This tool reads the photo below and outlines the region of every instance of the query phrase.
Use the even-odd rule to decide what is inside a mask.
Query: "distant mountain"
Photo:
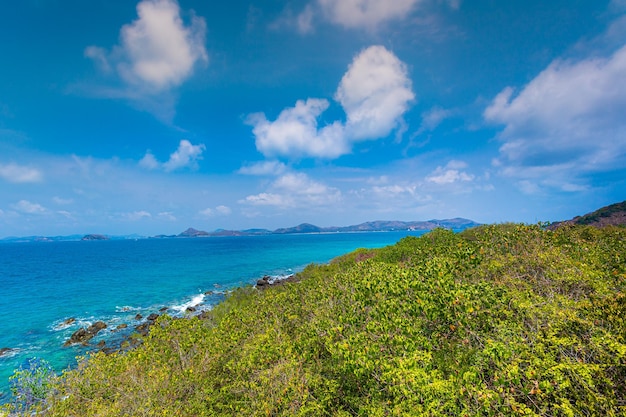
[[[209,234],[208,232],[204,231],[197,230],[193,228],[188,228],[188,229],[182,232],[177,236],[180,237],[197,237],[208,236]]]
[[[454,219],[419,221],[406,222],[402,221],[382,221],[382,220],[367,222],[356,225],[341,227],[321,227],[308,223],[304,223],[297,226],[286,228],[280,228],[273,231],[265,229],[251,229],[240,231],[226,230],[220,229],[213,232],[200,231],[190,228],[178,235],[180,237],[200,237],[223,236],[241,236],[275,234],[291,234],[353,232],[397,231],[408,230],[432,230],[438,228],[444,228],[456,230],[461,230],[479,225],[479,223],[463,218],[454,218]]]
[[[111,239],[107,236],[99,234],[89,234],[84,236],[80,239],[83,241],[103,240],[107,240]]]
[[[552,230],[561,226],[570,224],[577,225],[589,225],[597,227],[601,227],[611,225],[626,225],[626,201],[603,207],[591,213],[586,214],[582,216],[577,216],[572,219],[564,221],[552,223],[548,228]]]
[[[253,236],[275,234],[294,234],[319,233],[393,231],[412,230],[432,230],[439,227],[456,230],[461,230],[480,225],[474,221],[462,218],[406,222],[402,221],[388,221],[378,220],[345,227],[321,227],[308,223],[304,223],[297,226],[272,230],[256,228],[243,230],[230,230],[220,229],[210,232],[190,228],[176,235],[167,235],[161,234],[149,237],[153,239],[182,238],[238,236]],[[106,240],[143,239],[148,237],[139,235],[110,236],[95,234],[58,236],[50,237],[39,236],[17,237],[9,237],[0,239],[0,243],[20,242],[80,241],[85,240]]]
[[[287,234],[308,233],[320,233],[328,230],[319,227],[308,223],[304,223],[297,226],[289,228],[280,228],[275,230],[272,234]]]

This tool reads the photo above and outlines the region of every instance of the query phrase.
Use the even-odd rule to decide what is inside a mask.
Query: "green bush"
[[[601,229],[579,226],[547,231],[540,226],[508,224],[484,226],[457,234],[440,229],[418,238],[408,237],[385,249],[354,251],[326,265],[310,265],[292,282],[266,290],[240,289],[213,310],[208,319],[173,319],[163,315],[139,348],[114,355],[95,354],[81,361],[77,369],[66,372],[48,399],[50,407],[42,414],[52,416],[168,416],[397,416],[416,415],[445,416],[621,416],[626,415],[626,229],[613,227]]]

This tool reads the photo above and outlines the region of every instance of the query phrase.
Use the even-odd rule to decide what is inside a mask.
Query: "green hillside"
[[[618,227],[565,226],[551,232],[536,226],[505,224],[468,229],[458,235],[440,228],[419,238],[407,237],[395,245],[377,250],[359,250],[325,265],[311,265],[291,282],[262,291],[250,288],[238,290],[205,319],[175,319],[161,317],[141,347],[121,354],[91,356],[76,370],[67,373],[51,391],[55,394],[41,405],[46,416],[468,416],[626,416],[626,228]]]

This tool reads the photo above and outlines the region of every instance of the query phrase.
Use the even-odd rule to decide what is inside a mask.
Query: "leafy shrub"
[[[484,226],[458,234],[440,229],[418,238],[408,237],[385,249],[354,251],[326,265],[310,265],[293,282],[262,291],[241,288],[213,310],[209,319],[173,319],[162,315],[140,348],[113,355],[96,354],[81,361],[77,370],[65,372],[45,416],[160,415],[201,416],[356,416],[419,415],[442,416],[535,416],[626,416],[626,228],[609,227],[600,230],[579,226],[547,231],[540,225],[507,224]]]
[[[53,385],[57,376],[50,364],[46,361],[41,359],[33,358],[28,361],[28,365],[19,367],[10,378],[10,384],[12,397],[12,401],[8,406],[9,412],[24,414],[33,414],[44,409],[46,402],[46,398],[54,392]]]

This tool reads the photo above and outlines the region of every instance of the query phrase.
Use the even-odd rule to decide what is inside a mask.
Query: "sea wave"
[[[182,304],[172,306],[171,309],[180,313],[184,313],[186,312],[188,308],[196,308],[204,303],[205,298],[205,294],[197,294],[189,301]]]

